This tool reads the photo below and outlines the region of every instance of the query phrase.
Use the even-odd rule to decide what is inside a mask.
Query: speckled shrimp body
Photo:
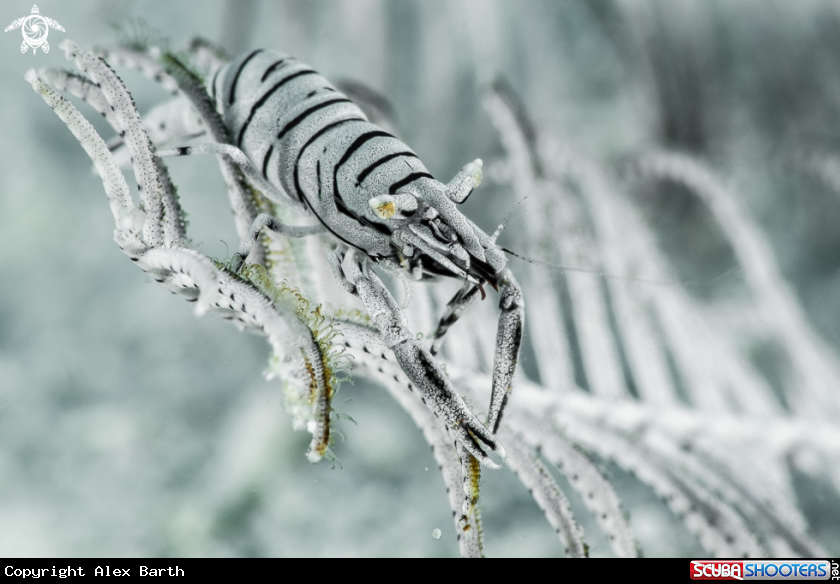
[[[228,130],[232,145],[241,151],[262,180],[273,186],[272,199],[306,208],[340,244],[336,254],[329,257],[332,268],[347,290],[359,296],[408,377],[469,451],[491,465],[478,442],[503,453],[495,437],[510,389],[522,337],[524,314],[521,290],[506,265],[506,257],[492,239],[457,209],[481,182],[481,160],[468,163],[449,184],[438,183],[411,149],[388,132],[370,122],[361,109],[312,68],[287,55],[267,50],[257,50],[238,57],[217,71],[209,83],[209,93]],[[445,333],[486,284],[501,290],[501,316],[497,339],[492,397],[487,426],[482,425],[460,399],[434,357]],[[407,328],[402,311],[374,273],[365,268],[368,262],[405,270],[416,279],[444,276],[462,279],[465,285],[448,305],[430,349],[423,346]],[[238,270],[264,227],[287,234],[294,230],[269,216],[261,216],[255,221],[248,239],[231,264]],[[342,267],[348,250],[352,250],[348,274]]]

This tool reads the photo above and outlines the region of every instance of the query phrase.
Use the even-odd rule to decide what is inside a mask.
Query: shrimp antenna
[[[496,229],[489,240],[494,244],[504,229],[506,225],[516,212],[526,201],[529,197],[530,193],[520,199],[511,209],[500,224]]]
[[[666,286],[679,285],[679,282],[672,282],[632,278],[630,277],[615,276],[596,270],[574,267],[565,266],[527,257],[517,253],[507,248],[499,246],[503,252],[534,265],[540,265],[568,272],[584,273],[598,276],[610,279],[629,281],[653,285],[664,285]],[[509,221],[517,211],[526,201],[530,197],[530,193],[523,197],[514,205],[494,232],[489,240],[494,244]]]
[[[504,247],[499,247],[502,251],[519,259],[534,265],[539,265],[568,272],[582,273],[589,274],[617,281],[624,281],[655,286],[677,286],[688,287],[709,284],[717,281],[735,271],[741,271],[735,263],[713,277],[689,281],[680,281],[676,280],[672,281],[637,278],[626,276],[617,276],[597,270],[575,267],[566,266],[524,256]]]

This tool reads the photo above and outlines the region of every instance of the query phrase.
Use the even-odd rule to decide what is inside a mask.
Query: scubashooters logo
[[[790,580],[795,581],[840,579],[840,575],[836,575],[838,563],[826,560],[695,560],[691,562],[690,575],[691,580]]]

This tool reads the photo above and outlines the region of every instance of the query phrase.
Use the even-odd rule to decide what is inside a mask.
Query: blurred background
[[[499,159],[503,149],[481,105],[483,82],[501,75],[517,93],[541,133],[557,136],[616,172],[626,157],[655,148],[671,148],[699,157],[724,178],[771,242],[782,273],[792,285],[811,323],[836,350],[840,345],[840,1],[830,0],[292,0],[269,2],[87,0],[71,3],[43,0],[40,13],[61,22],[67,32],[49,31],[50,53],[20,54],[20,30],[0,35],[0,373],[0,556],[324,556],[343,555],[450,556],[458,554],[442,480],[427,445],[408,417],[381,389],[361,383],[343,386],[336,405],[358,423],[340,422],[346,440],[335,445],[339,464],[310,465],[304,457],[309,435],[292,432],[277,385],[262,379],[270,348],[259,338],[239,333],[219,318],[195,318],[188,304],[168,294],[133,266],[112,242],[113,223],[101,185],[77,141],[22,78],[27,67],[68,66],[57,44],[66,37],[84,46],[112,44],[127,34],[167,40],[178,50],[198,35],[219,43],[232,54],[264,46],[293,54],[331,79],[361,81],[389,99],[400,134],[444,182],[473,158]],[[674,270],[700,303],[742,300],[746,289],[731,248],[703,204],[676,184],[638,182],[626,192],[650,223]],[[489,555],[551,556],[563,551],[529,494],[504,470],[485,474],[481,501]],[[212,156],[173,160],[169,165],[190,220],[190,235],[203,252],[222,259],[237,241],[222,180]],[[611,472],[646,556],[700,554],[698,543],[642,485],[613,468]],[[815,538],[833,554],[840,554],[840,502],[827,486],[803,478],[795,487]],[[468,201],[466,213],[490,232],[515,204],[509,190],[492,185]],[[168,97],[162,89],[132,71],[119,71],[143,112]],[[776,350],[771,344],[751,349],[755,366],[772,378]],[[9,23],[32,10],[25,0],[6,0],[0,7],[0,21]],[[582,517],[595,556],[611,553]],[[89,108],[80,107],[107,139],[111,134]]]

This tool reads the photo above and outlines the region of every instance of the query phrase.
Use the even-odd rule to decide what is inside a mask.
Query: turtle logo
[[[47,39],[49,27],[65,32],[65,30],[57,21],[40,15],[37,5],[33,5],[30,15],[13,21],[5,30],[4,33],[10,31],[22,26],[23,42],[21,46],[21,52],[25,54],[30,46],[33,50],[34,55],[40,46],[44,53],[49,53],[49,45]]]

